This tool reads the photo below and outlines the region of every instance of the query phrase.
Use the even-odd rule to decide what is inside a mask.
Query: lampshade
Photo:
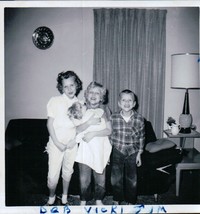
[[[199,54],[191,53],[182,53],[180,54],[173,54],[171,60],[172,64],[170,65],[172,66],[171,73],[171,86],[172,88],[176,88],[185,89],[185,95],[182,113],[179,118],[179,122],[181,127],[180,133],[191,133],[192,117],[190,113],[189,100],[189,94],[188,90],[194,88],[192,89],[196,89],[200,87],[199,70],[200,59]]]
[[[171,63],[172,68],[171,82],[171,87],[174,88],[198,88],[200,87],[199,70],[200,58],[199,54],[195,53],[183,53],[179,54],[173,54],[171,59],[172,61],[172,65]]]

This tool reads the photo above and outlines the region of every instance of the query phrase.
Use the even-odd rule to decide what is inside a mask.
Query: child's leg
[[[124,191],[123,187],[124,185],[123,181],[124,175],[124,162],[125,156],[117,150],[115,149],[113,149],[112,159],[111,174],[111,181],[113,193],[113,200],[116,201],[123,201],[124,199]]]
[[[125,193],[125,198],[127,202],[134,204],[136,203],[137,195],[137,174],[136,157],[137,153],[134,153],[127,158],[125,162],[125,178],[126,182]]]
[[[71,149],[67,149],[64,153],[63,163],[62,170],[63,186],[63,192],[62,199],[62,203],[65,204],[67,203],[67,198],[69,186],[71,178],[73,171],[74,162],[76,157],[77,151],[77,145],[76,145]]]
[[[96,201],[96,205],[101,205],[103,204],[102,201],[105,195],[105,184],[106,180],[105,182],[106,169],[105,168],[102,174],[97,173],[94,171],[93,171],[95,186],[95,192],[94,197]]]
[[[49,197],[54,197],[55,195],[56,187],[52,188],[49,188]]]
[[[70,182],[63,179],[63,192],[62,197],[61,201],[62,199],[62,204],[66,204],[68,201],[68,197],[67,199],[68,193],[68,191]]]
[[[91,196],[91,184],[90,186],[91,180],[91,173],[92,169],[88,166],[84,164],[79,163],[80,182],[81,196],[80,194],[81,201],[84,201],[84,203],[89,200],[92,199]]]
[[[49,191],[49,199],[48,204],[53,204],[55,200],[55,193],[57,185],[59,179],[60,171],[62,163],[63,157],[64,154],[59,150],[58,149],[53,143],[54,142],[50,142],[49,144],[48,142],[47,150],[49,158],[48,163],[49,168],[48,173],[48,182],[47,180]]]
[[[67,195],[68,193],[69,186],[70,182],[65,180],[64,178],[63,180],[63,195]]]

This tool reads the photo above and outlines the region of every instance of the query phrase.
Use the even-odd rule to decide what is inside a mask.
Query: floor
[[[153,195],[147,196],[138,196],[137,204],[144,204],[148,205],[159,204],[200,204],[200,170],[195,170],[191,171],[183,171],[182,173],[182,177],[180,187],[180,193],[179,197],[176,197],[175,192],[175,179],[174,181],[170,188],[168,192],[165,193],[158,196],[158,201],[156,202]],[[22,202],[23,206],[43,206],[46,204],[48,197],[46,193],[42,194],[32,194],[28,195],[24,198]],[[68,199],[70,205],[79,205],[80,201],[79,196],[74,196],[70,195]],[[106,205],[112,205],[113,201],[111,196],[106,196],[102,202]],[[95,201],[94,200],[87,202],[87,205],[95,205]],[[55,204],[56,205],[60,205],[60,201],[58,197]]]

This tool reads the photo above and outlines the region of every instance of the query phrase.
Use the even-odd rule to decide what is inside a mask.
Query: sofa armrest
[[[182,158],[182,154],[179,149],[176,149],[175,146],[173,147],[168,149],[164,149],[160,151],[153,153],[149,153],[151,152],[145,151],[142,155],[142,162],[143,166],[150,168],[157,168],[163,166],[165,166],[171,164],[175,164],[181,162]]]
[[[169,140],[166,138],[161,138],[163,139],[159,139],[154,142],[151,142],[146,145],[145,150],[151,153],[154,153],[162,150],[171,148],[176,146],[176,144],[170,140]]]

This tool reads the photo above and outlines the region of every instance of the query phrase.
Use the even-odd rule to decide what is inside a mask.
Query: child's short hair
[[[77,86],[76,91],[76,97],[82,89],[82,82],[76,73],[72,71],[64,71],[60,73],[59,72],[57,79],[57,88],[58,90],[62,95],[63,91],[62,80],[65,79],[67,79],[71,77],[74,77],[74,81],[75,81]]]
[[[122,90],[119,94],[119,99],[118,97],[119,100],[119,102],[122,96],[122,94],[131,94],[133,98],[134,101],[136,101],[136,96],[134,92],[128,89],[124,89],[126,90]]]
[[[68,108],[68,115],[70,119],[81,119],[80,116],[80,112],[82,108],[82,104],[80,102],[77,102],[73,103],[71,107]]]
[[[96,88],[96,87],[100,89],[101,99],[101,103],[105,103],[104,102],[106,98],[106,91],[107,93],[106,88],[102,87],[104,86],[102,85],[101,84],[94,81],[90,83],[85,91],[84,95],[86,100],[86,104],[87,103],[87,99],[90,89],[95,88]]]

